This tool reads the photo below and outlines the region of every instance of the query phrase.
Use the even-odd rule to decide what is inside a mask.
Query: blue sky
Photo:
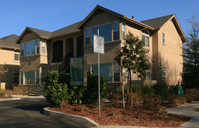
[[[176,14],[178,20],[186,36],[190,29],[189,25],[187,21],[191,18],[191,15],[196,16],[199,20],[199,0],[164,0],[166,1],[160,0],[0,0],[0,38],[8,35],[15,34],[20,35],[27,26],[49,31],[53,31],[82,20],[97,6],[95,5],[100,5],[111,10],[116,12],[130,17],[134,15],[134,19],[140,21],[144,20],[158,17],[172,14]]]

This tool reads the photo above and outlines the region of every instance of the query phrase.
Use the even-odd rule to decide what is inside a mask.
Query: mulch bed
[[[189,117],[177,116],[178,115],[167,114],[164,116],[145,109],[142,105],[137,105],[132,108],[131,109],[129,105],[127,105],[125,110],[121,108],[121,103],[120,105],[112,106],[103,106],[101,109],[101,116],[98,115],[98,108],[92,108],[88,107],[85,105],[81,105],[79,106],[75,104],[71,105],[66,105],[63,107],[56,107],[50,108],[50,110],[57,111],[70,114],[88,117],[101,125],[121,125],[126,126],[124,125],[132,126],[136,126],[155,127],[177,127],[184,123],[190,119]]]

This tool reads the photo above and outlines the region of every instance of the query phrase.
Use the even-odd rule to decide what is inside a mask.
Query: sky
[[[175,14],[186,36],[190,30],[190,25],[188,22],[191,18],[191,16],[195,16],[198,21],[199,17],[199,0],[139,0],[0,0],[0,38],[13,34],[20,35],[27,26],[44,30],[51,32],[67,26],[82,20],[98,5],[102,6],[116,12],[130,17],[134,16],[134,20],[140,21],[172,14]]]

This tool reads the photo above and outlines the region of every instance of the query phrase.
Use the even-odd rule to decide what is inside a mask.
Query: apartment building
[[[8,89],[12,88],[14,84],[19,84],[19,76],[20,58],[20,45],[15,43],[15,42],[18,37],[17,35],[12,35],[8,36],[5,37],[1,38],[0,39],[0,63],[7,72],[3,73],[5,74],[0,74],[0,88],[3,89]]]
[[[101,65],[100,73],[106,77],[109,84],[116,84],[120,85],[120,66],[116,63],[114,59],[116,55],[116,49],[121,49],[121,48],[125,42],[126,35],[131,32],[135,36],[137,36],[145,42],[145,48],[149,50],[148,58],[152,64],[152,69],[147,71],[146,76],[141,79],[138,79],[136,74],[132,75],[132,79],[143,84],[151,84],[155,81],[160,82],[165,81],[172,85],[177,83],[181,78],[183,57],[182,59],[182,43],[187,40],[181,28],[175,15],[170,15],[143,21],[138,21],[132,18],[120,14],[100,6],[96,6],[85,19],[81,21],[53,32],[50,32],[28,27],[24,31],[19,37],[15,43],[20,44],[21,48],[20,75],[20,84],[40,84],[44,81],[42,79],[47,70],[57,69],[61,72],[69,72],[69,61],[71,57],[86,56],[87,60],[87,69],[97,74],[97,54],[93,53],[93,36],[99,29],[99,35],[104,37],[105,45],[105,54],[99,56]],[[123,71],[126,76],[127,74],[125,68]],[[123,82],[127,82],[125,78]]]

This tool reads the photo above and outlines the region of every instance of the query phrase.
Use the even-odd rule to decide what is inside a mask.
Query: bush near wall
[[[59,74],[59,72],[57,71],[49,71],[46,80],[46,85],[45,85],[43,93],[49,103],[53,106],[61,106],[63,102],[66,103],[72,104],[77,103],[78,95],[78,86],[70,85],[70,75],[69,73],[65,73]],[[92,74],[88,73],[87,79],[87,87],[84,87],[80,86],[80,100],[81,100],[86,104],[92,104],[96,102],[98,98],[98,77],[96,74]],[[100,76],[100,81],[101,97],[102,99],[105,95],[105,88],[107,81],[104,76]]]
[[[60,106],[61,104],[64,100],[68,101],[68,95],[67,91],[68,89],[67,84],[63,83],[59,83],[59,72],[57,71],[49,71],[46,80],[46,85],[44,87],[43,95],[45,96],[47,100],[51,105],[52,106]]]

